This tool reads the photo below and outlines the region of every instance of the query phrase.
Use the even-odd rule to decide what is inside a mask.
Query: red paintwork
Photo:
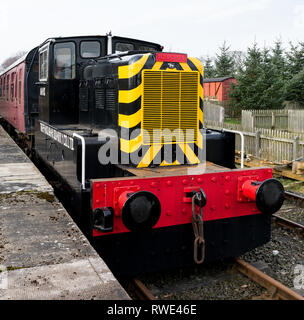
[[[187,54],[168,53],[156,53],[156,61],[159,62],[174,62],[183,63],[187,63]]]
[[[223,81],[212,82],[208,82],[203,84],[204,92],[204,97],[207,98],[211,99],[215,99],[219,101],[225,101],[229,100],[229,98],[228,93],[231,87],[231,83],[237,84],[237,82],[235,78],[230,78]]]
[[[25,62],[23,61],[16,66],[0,76],[0,88],[3,92],[4,78],[5,80],[5,98],[1,93],[0,100],[0,115],[4,118],[13,126],[19,130],[20,132],[25,133],[25,128],[24,105],[24,84],[25,66]],[[14,89],[13,102],[11,99],[11,84],[12,76],[14,80]],[[9,80],[8,101],[7,99],[6,80],[9,76]],[[19,81],[21,78],[21,100],[19,104]],[[16,74],[17,76],[17,83],[16,80]]]
[[[253,180],[248,180],[243,184],[242,189],[243,195],[248,198],[255,201],[256,199],[256,192],[260,185],[252,185]]]
[[[162,210],[160,219],[154,228],[191,223],[192,211],[192,207],[191,198],[186,197],[186,193],[193,190],[198,191],[202,187],[207,197],[207,204],[203,211],[204,221],[214,220],[262,213],[257,208],[255,202],[251,201],[244,197],[240,196],[242,186],[246,180],[256,180],[263,181],[272,177],[272,169],[264,168],[259,169],[251,169],[212,173],[208,173],[197,175],[174,176],[155,178],[130,178],[99,180],[92,180],[93,204],[93,209],[104,207],[113,207],[115,212],[114,217],[113,233],[102,233],[93,229],[93,236],[107,235],[111,234],[129,232],[129,230],[124,226],[120,215],[121,211],[121,203],[125,197],[126,192],[149,191],[155,194],[160,201]]]

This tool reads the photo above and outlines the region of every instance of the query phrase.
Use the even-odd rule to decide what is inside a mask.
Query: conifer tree
[[[263,109],[279,109],[283,107],[285,88],[286,81],[288,77],[287,73],[287,69],[285,56],[281,40],[276,40],[274,47],[271,51],[271,55],[263,60],[263,69],[262,80],[264,84],[262,102]]]
[[[221,77],[232,76],[234,75],[234,60],[232,56],[229,53],[230,46],[226,46],[226,42],[225,40],[223,44],[220,48],[220,54],[216,54],[215,67],[215,73],[217,77]]]
[[[213,64],[212,66],[212,61],[209,56],[208,56],[205,62],[204,67],[204,78],[210,78],[215,77],[215,70]]]
[[[287,53],[287,59],[288,63],[287,68],[287,72],[290,80],[292,78],[304,68],[304,42],[299,42],[298,45],[294,45],[290,42],[291,48],[290,52]]]
[[[292,79],[287,82],[286,87],[285,99],[288,101],[296,102],[304,107],[304,67],[299,73],[295,74],[295,75]]]
[[[248,48],[246,58],[244,62],[244,69],[237,78],[238,85],[232,85],[232,89],[229,95],[233,104],[238,108],[243,109],[252,109],[261,108],[262,96],[263,88],[263,84],[261,80],[262,70],[262,55],[260,50],[255,41],[252,48]]]

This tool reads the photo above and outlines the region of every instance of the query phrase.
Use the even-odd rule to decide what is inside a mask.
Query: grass
[[[12,198],[14,196],[16,201],[17,199],[18,201],[18,195],[29,194],[33,195],[40,199],[46,200],[48,202],[52,203],[56,200],[53,194],[51,194],[47,192],[40,192],[32,190],[27,190],[29,191],[21,191],[8,193],[4,194],[0,194],[0,205],[3,200]]]
[[[225,118],[224,121],[224,123],[230,124],[234,124],[241,125],[241,119],[237,118]]]
[[[279,176],[275,175],[274,174],[274,178],[275,178],[280,181],[283,185],[286,191],[286,189],[287,189],[291,191],[302,193],[304,193],[304,182],[300,181],[298,181],[284,177]]]

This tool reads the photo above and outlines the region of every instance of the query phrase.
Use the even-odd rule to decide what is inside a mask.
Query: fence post
[[[255,135],[255,157],[258,158],[259,158],[260,144],[260,131],[257,131]]]
[[[275,127],[275,116],[273,111],[272,113],[272,125],[271,126],[273,130]]]
[[[296,160],[297,158],[298,148],[299,140],[299,136],[297,136],[294,138],[293,145],[293,160]]]

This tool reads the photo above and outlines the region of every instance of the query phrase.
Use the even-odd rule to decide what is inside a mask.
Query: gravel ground
[[[144,276],[141,279],[151,292],[155,296],[159,299],[187,300],[191,299],[196,300],[232,300],[269,299],[269,294],[262,288],[249,279],[233,270],[233,262],[223,262],[172,271],[162,272]],[[241,258],[255,266],[267,274],[290,288],[294,287],[294,279],[296,275],[294,274],[295,266],[299,264],[304,266],[304,239],[292,231],[283,227],[279,227],[274,222],[272,225],[272,238],[270,242],[265,245],[245,254]],[[293,221],[304,224],[304,209],[297,206],[287,200],[278,214]],[[304,291],[295,290],[299,293],[304,295]]]
[[[292,231],[283,227],[279,227],[273,223],[272,236],[272,240],[265,245],[245,254],[241,258],[250,263],[262,262],[266,266],[263,271],[288,287],[293,288],[294,284],[293,283],[295,276],[294,272],[296,264],[304,265],[304,239],[296,234]]]
[[[298,206],[294,203],[290,201],[285,200],[284,204],[281,209],[277,214],[283,217],[296,222],[304,225],[304,208]]]
[[[265,290],[250,280],[233,269],[233,262],[223,262],[221,263],[215,263],[203,266],[151,274],[140,278],[142,281],[157,299],[169,300],[246,300],[267,298],[267,294]]]

